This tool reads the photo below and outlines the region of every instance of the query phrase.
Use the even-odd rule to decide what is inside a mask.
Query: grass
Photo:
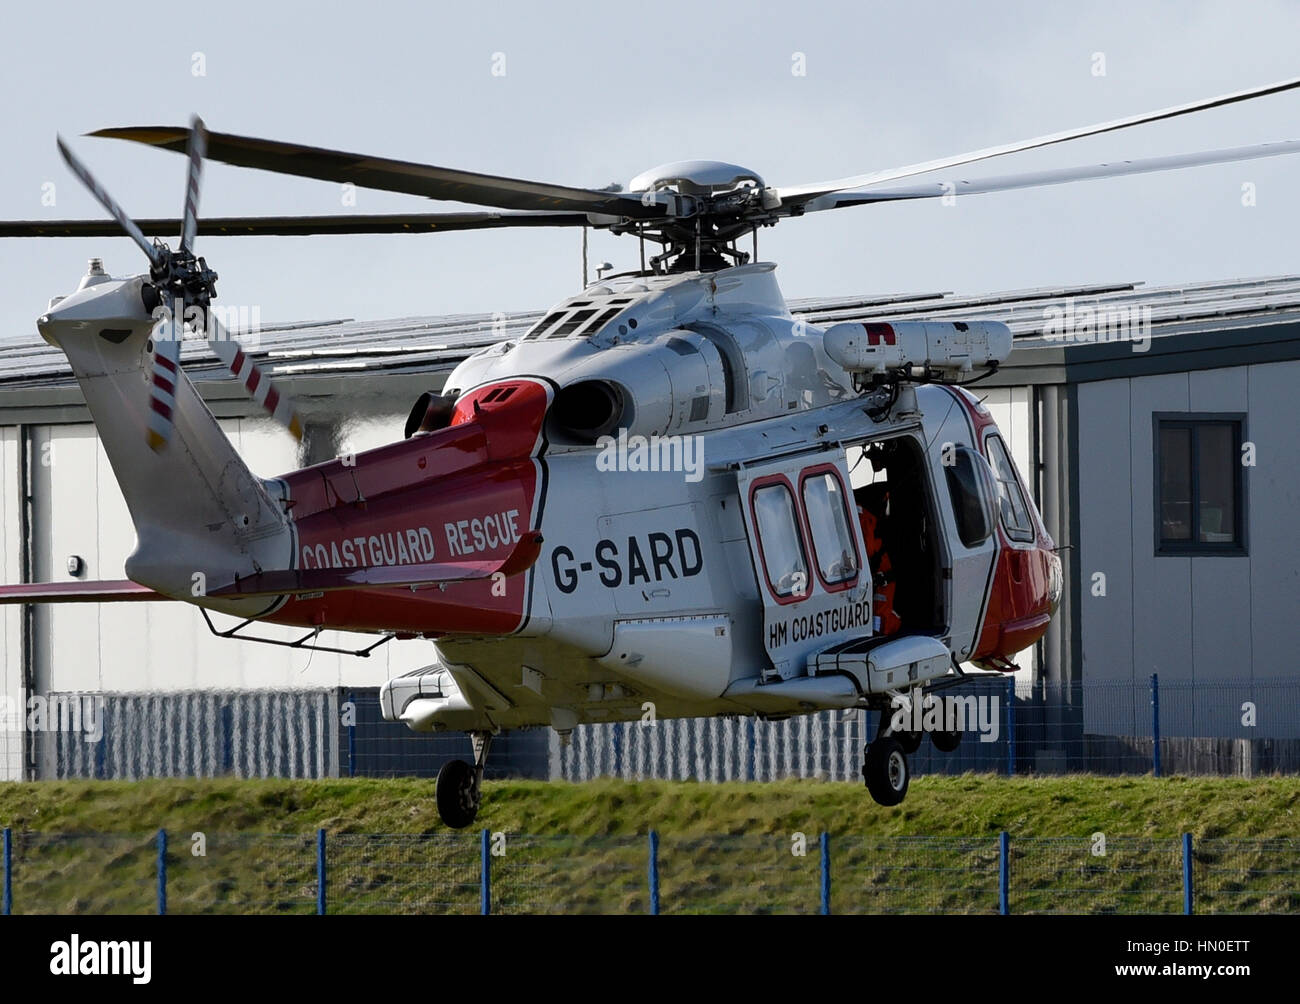
[[[505,854],[493,860],[494,906],[501,911],[645,912],[648,830],[660,834],[661,904],[665,912],[812,912],[819,906],[819,833],[830,832],[834,911],[988,911],[998,909],[998,833],[1011,834],[1012,911],[1177,912],[1182,906],[1181,833],[1195,836],[1198,910],[1300,911],[1300,778],[999,777],[968,775],[916,779],[903,806],[881,809],[856,785],[815,781],[713,784],[603,780],[584,783],[500,782],[486,784],[484,808],[473,832],[450,832],[437,820],[431,781],[421,779],[72,781],[0,784],[0,824],[14,828],[15,912],[144,912],[154,909],[155,831],[169,832],[168,895],[170,911],[309,912],[315,908],[315,830],[328,831],[328,888],[331,912],[476,912],[479,904],[479,827],[505,834]],[[1106,835],[1106,854],[1094,854],[1096,833]],[[798,834],[805,834],[807,854],[796,854]]]

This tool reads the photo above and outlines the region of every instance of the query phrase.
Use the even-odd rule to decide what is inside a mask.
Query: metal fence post
[[[481,883],[480,887],[481,915],[489,915],[491,911],[491,869],[490,836],[488,829],[484,828],[481,832]]]
[[[356,769],[356,719],[358,711],[355,693],[349,693],[349,702],[352,706],[352,713],[348,729],[348,765],[349,777],[355,777]]]
[[[650,915],[660,915],[660,890],[658,860],[658,854],[659,844],[657,831],[652,829],[649,834],[648,881],[650,902],[649,909]]]
[[[167,911],[167,893],[166,889],[167,879],[166,865],[167,843],[166,830],[159,828],[156,840],[157,850],[157,915],[165,915]]]
[[[1153,736],[1153,775],[1158,778],[1161,774],[1160,727],[1158,673],[1152,673],[1151,679],[1152,728]]]
[[[1004,916],[1009,914],[1009,834],[1005,831],[1001,831],[999,838],[999,913]]]
[[[316,860],[317,882],[317,915],[325,915],[327,910],[327,899],[326,846],[326,830],[322,828],[317,831]]]
[[[1016,773],[1015,725],[1015,681],[1013,676],[1007,678],[1007,702],[1006,719],[1007,741],[1007,773],[1009,777]]]
[[[8,916],[12,911],[12,830],[6,826],[3,830],[3,892],[0,901],[0,914]]]
[[[821,915],[831,915],[831,883],[830,860],[830,840],[828,832],[823,831],[820,836],[820,877]]]
[[[1184,833],[1182,841],[1183,871],[1183,885],[1184,897],[1183,912],[1186,916],[1194,913],[1193,888],[1193,874],[1192,870],[1193,856],[1193,846],[1191,833]]]

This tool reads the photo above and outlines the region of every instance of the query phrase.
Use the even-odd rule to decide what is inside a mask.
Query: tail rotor
[[[186,327],[203,334],[211,350],[243,385],[247,393],[296,438],[302,440],[302,426],[292,402],[253,362],[211,310],[218,276],[193,249],[197,235],[203,161],[207,146],[207,131],[197,115],[191,119],[186,151],[188,164],[187,179],[179,245],[173,252],[162,240],[149,241],[139,227],[59,137],[57,146],[66,164],[127,235],[142,249],[150,263],[149,280],[143,290],[146,310],[163,321],[152,332],[151,400],[146,433],[149,445],[155,452],[162,450],[171,438],[176,388],[181,377],[180,348]]]

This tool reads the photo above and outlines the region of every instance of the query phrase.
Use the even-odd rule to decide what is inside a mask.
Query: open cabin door
[[[741,502],[759,594],[763,602],[763,641],[774,671],[782,680],[804,674],[810,658],[833,643],[871,634],[871,580],[843,449],[831,452],[823,451],[746,466],[737,473]]]

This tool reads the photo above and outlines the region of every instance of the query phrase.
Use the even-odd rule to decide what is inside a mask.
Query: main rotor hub
[[[667,163],[644,171],[629,182],[628,191],[634,193],[654,192],[672,190],[684,195],[706,197],[730,192],[747,183],[760,190],[766,187],[763,179],[758,173],[738,165],[719,161],[699,160],[687,160]]]
[[[734,246],[737,238],[776,220],[770,213],[780,206],[780,199],[756,171],[728,162],[701,160],[670,162],[644,171],[628,183],[628,194],[647,196],[667,192],[676,196],[676,210],[670,218],[649,223],[627,222],[613,227],[614,232],[633,233],[658,241],[665,247],[664,253],[650,260],[656,270],[665,262],[669,271],[710,271],[746,263],[751,257]]]

